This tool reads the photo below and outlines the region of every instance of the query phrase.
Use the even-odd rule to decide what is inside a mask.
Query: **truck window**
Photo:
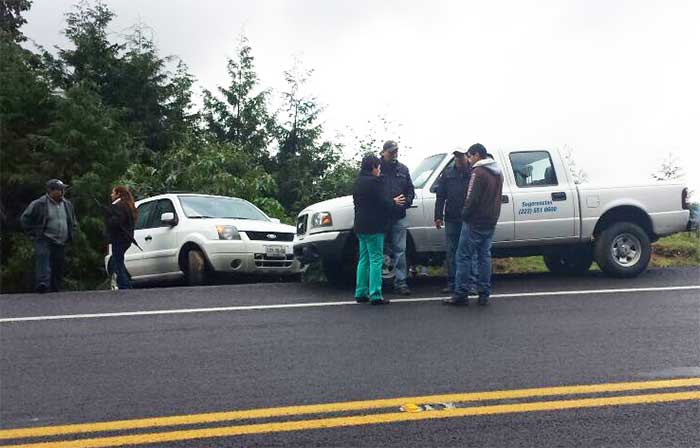
[[[528,152],[516,152],[510,153],[510,158],[515,180],[517,186],[522,188],[538,186],[545,186],[558,185],[557,178],[549,152],[545,151],[530,151]]]
[[[440,181],[444,174],[446,172],[453,168],[455,164],[455,160],[453,157],[450,162],[447,164],[438,177],[433,183],[431,186],[430,191],[434,193],[436,192],[437,185]]]
[[[445,155],[443,154],[437,154],[424,159],[417,167],[412,170],[410,174],[415,188],[419,189],[423,187],[439,164],[444,159]]]

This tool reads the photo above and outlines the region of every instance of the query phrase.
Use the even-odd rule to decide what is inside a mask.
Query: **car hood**
[[[304,209],[300,214],[305,213],[312,211],[330,211],[337,210],[342,208],[353,207],[353,196],[348,195],[316,203]]]
[[[242,231],[266,232],[287,233],[295,233],[296,231],[294,226],[278,223],[256,220],[234,219],[215,218],[215,219],[208,220],[216,225],[231,225],[235,226],[237,230]]]

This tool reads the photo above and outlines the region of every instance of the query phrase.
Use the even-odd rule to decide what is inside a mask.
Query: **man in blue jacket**
[[[40,293],[60,291],[63,279],[65,259],[65,245],[72,240],[77,223],[72,203],[63,197],[68,186],[58,179],[52,179],[47,182],[47,194],[33,201],[21,215],[21,225],[33,241],[35,253],[35,261],[36,291]]]
[[[408,168],[397,160],[399,147],[395,141],[388,140],[384,143],[381,155],[381,174],[386,198],[390,200],[403,194],[405,201],[402,205],[395,205],[391,211],[389,229],[387,236],[387,242],[391,255],[395,273],[394,290],[400,295],[410,295],[410,290],[407,283],[407,277],[408,269],[406,259],[406,242],[408,223],[405,210],[411,206],[415,195],[414,187]]]

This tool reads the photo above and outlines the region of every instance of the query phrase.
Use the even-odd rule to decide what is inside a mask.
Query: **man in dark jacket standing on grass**
[[[385,197],[390,200],[403,194],[405,201],[402,205],[396,205],[391,209],[389,228],[387,235],[387,240],[395,272],[394,289],[399,295],[410,295],[407,280],[408,269],[406,259],[406,242],[408,223],[405,210],[411,206],[415,195],[414,188],[408,168],[397,160],[398,154],[398,145],[395,141],[389,140],[384,143],[381,155],[381,175],[384,186]]]
[[[503,176],[495,160],[487,156],[487,151],[483,145],[476,143],[470,147],[467,153],[467,159],[472,169],[471,177],[461,215],[463,222],[457,253],[455,285],[455,290],[450,299],[446,299],[442,302],[449,305],[468,305],[468,292],[475,285],[469,285],[473,262],[477,262],[477,275],[478,305],[487,305],[491,292],[491,246],[496,224],[500,215],[503,180]]]
[[[471,169],[466,159],[466,152],[457,150],[453,151],[455,165],[443,172],[436,184],[436,199],[434,215],[434,224],[437,229],[445,228],[447,277],[447,287],[440,292],[450,294],[454,292],[454,287],[456,268],[456,262],[455,257],[460,237],[462,226],[461,213],[471,173]],[[475,277],[471,283],[475,283]]]
[[[71,202],[64,198],[65,190],[68,186],[58,179],[52,179],[47,182],[47,194],[33,201],[21,215],[21,222],[22,226],[34,243],[35,259],[36,292],[43,293],[49,291],[56,292],[61,290],[63,278],[65,259],[65,245],[72,240],[77,223],[73,206]]]

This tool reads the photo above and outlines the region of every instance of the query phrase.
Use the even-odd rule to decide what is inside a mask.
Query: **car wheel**
[[[580,275],[588,271],[593,262],[593,256],[591,248],[582,248],[553,255],[547,255],[543,256],[544,262],[549,271],[555,274],[562,275]]]
[[[651,245],[650,238],[640,226],[627,222],[621,222],[612,225],[603,231],[596,240],[595,247],[595,259],[602,270],[609,275],[617,277],[633,277],[638,275],[646,269],[651,257]]]
[[[190,286],[196,286],[204,283],[206,274],[206,262],[203,253],[197,249],[190,249],[187,255],[187,281]]]

